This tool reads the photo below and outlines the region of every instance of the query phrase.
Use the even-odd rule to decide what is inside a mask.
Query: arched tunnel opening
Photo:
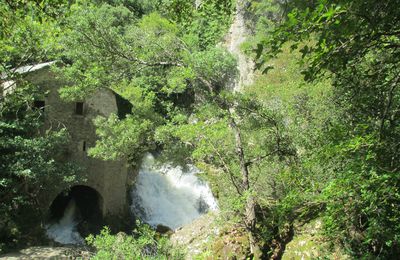
[[[68,221],[68,217],[76,225],[76,229],[83,238],[91,234],[97,234],[105,222],[103,222],[102,207],[103,201],[101,195],[94,189],[88,186],[81,185],[77,185],[59,194],[51,204],[49,213],[50,222],[55,222],[62,223]]]

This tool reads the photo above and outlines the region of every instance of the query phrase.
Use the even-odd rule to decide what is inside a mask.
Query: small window
[[[33,106],[34,108],[40,110],[44,112],[45,105],[45,101],[39,100],[35,100]]]
[[[76,102],[75,113],[78,115],[83,115],[83,113],[84,103],[82,102]]]
[[[83,141],[83,145],[82,150],[85,151],[86,151],[86,141]]]

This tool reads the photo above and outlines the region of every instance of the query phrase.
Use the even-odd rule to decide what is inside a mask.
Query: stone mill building
[[[33,102],[35,107],[42,110],[44,119],[44,129],[58,129],[65,126],[70,136],[70,141],[66,147],[63,159],[78,164],[82,169],[82,176],[78,176],[78,182],[75,186],[58,191],[53,194],[47,194],[49,208],[58,209],[62,212],[70,199],[74,198],[78,207],[81,199],[83,201],[81,206],[83,211],[88,207],[96,206],[101,216],[123,216],[127,211],[129,186],[134,176],[133,170],[129,168],[126,160],[122,159],[118,161],[105,161],[88,156],[88,149],[94,146],[97,138],[93,121],[97,116],[108,117],[111,113],[120,114],[125,101],[115,93],[108,89],[100,89],[85,99],[72,102],[68,102],[61,99],[58,92],[59,88],[66,85],[50,68],[56,62],[50,62],[17,68],[14,71],[32,84],[39,86],[43,95]],[[16,87],[15,81],[2,77],[2,95],[5,95]]]

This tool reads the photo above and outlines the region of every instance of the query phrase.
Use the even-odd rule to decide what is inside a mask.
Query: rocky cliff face
[[[224,44],[229,51],[237,58],[238,62],[238,68],[239,74],[238,78],[232,80],[230,84],[229,88],[236,92],[241,91],[244,87],[253,83],[254,62],[241,51],[241,46],[245,41],[249,33],[248,29],[245,22],[245,0],[236,0],[236,11],[233,22],[225,39],[225,43]]]

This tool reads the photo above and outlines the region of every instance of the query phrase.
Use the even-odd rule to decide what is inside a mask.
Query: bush
[[[96,236],[91,235],[85,239],[88,243],[88,244],[96,248],[96,253],[93,259],[170,259],[184,259],[184,253],[178,248],[174,248],[167,237],[160,235],[148,225],[137,222],[137,228],[133,230],[132,235],[128,235],[122,232],[112,236],[108,227],[104,227],[100,234]]]

